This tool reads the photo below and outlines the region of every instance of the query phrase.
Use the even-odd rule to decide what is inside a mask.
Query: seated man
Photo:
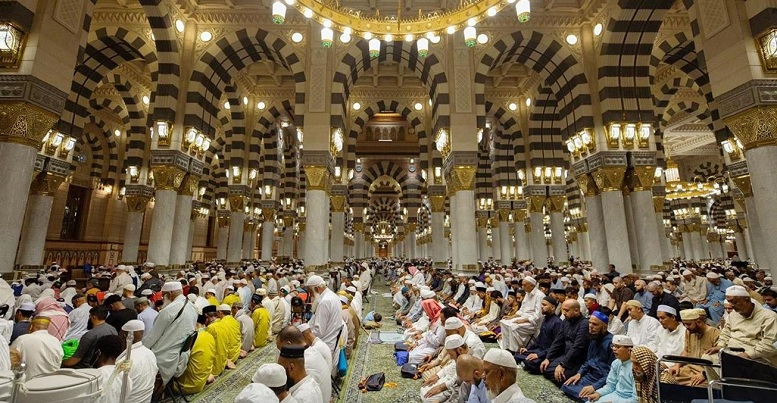
[[[708,325],[697,309],[687,309],[680,312],[680,316],[686,330],[684,349],[680,355],[685,357],[696,358],[702,358],[704,352],[716,345],[721,331],[715,327]],[[677,363],[666,371],[662,372],[661,382],[691,386],[706,387],[707,383],[704,368],[697,365],[690,365]]]
[[[562,321],[555,313],[558,302],[552,297],[545,297],[542,301],[542,313],[544,317],[539,334],[534,343],[525,348],[521,348],[515,357],[517,363],[523,363],[525,370],[531,373],[540,375],[539,365],[546,357],[548,351],[560,329],[561,329]]]
[[[609,318],[608,327],[608,331],[613,335],[626,335],[626,330],[625,326],[618,316],[614,314],[612,310],[608,307],[604,306],[599,306],[598,311],[602,313]]]
[[[641,302],[636,300],[630,300],[624,303],[624,309],[627,310],[630,319],[628,322],[627,336],[634,342],[635,346],[646,346],[652,351],[657,351],[658,343],[658,330],[662,327],[657,319],[647,315]]]
[[[613,337],[612,343],[612,347],[616,360],[613,361],[605,383],[602,387],[591,393],[586,396],[588,400],[594,402],[598,401],[605,402],[638,402],[639,399],[636,392],[631,357],[634,344],[632,340],[627,336],[618,335]]]
[[[710,355],[715,354],[725,348],[742,348],[746,350],[738,356],[758,361],[773,366],[777,366],[777,349],[773,346],[777,339],[777,315],[759,305],[753,303],[746,289],[740,286],[732,286],[727,288],[725,298],[733,306],[733,311],[729,314],[716,346],[707,350],[706,354]],[[717,357],[713,357],[713,361],[717,361]]]
[[[459,403],[489,403],[490,401],[487,395],[484,379],[483,360],[468,354],[462,354],[457,358],[456,367],[457,375],[462,382],[459,392]]]
[[[456,367],[456,361],[459,355],[469,353],[469,349],[463,338],[457,334],[446,337],[444,344],[446,350],[451,359],[449,363],[440,369],[438,373],[424,381],[420,391],[422,402],[426,403],[448,401],[448,400],[455,401],[458,390],[456,387],[459,383]]]
[[[677,312],[673,307],[666,305],[659,305],[657,308],[657,317],[662,327],[658,332],[658,346],[656,355],[659,359],[665,355],[678,355],[682,353],[685,345],[685,336],[686,334],[684,326],[678,321]]]
[[[599,311],[593,311],[588,323],[588,336],[590,341],[585,362],[576,374],[566,380],[561,388],[564,393],[574,399],[585,399],[599,389],[604,386],[614,357],[612,345],[612,335],[607,331],[608,317]]]
[[[567,300],[561,305],[565,317],[560,331],[556,336],[545,359],[540,365],[540,370],[546,378],[560,385],[568,378],[578,372],[586,357],[589,341],[587,336],[588,328],[588,320],[582,316],[579,302],[575,300]]]
[[[521,305],[515,317],[511,318],[506,318],[500,321],[502,334],[500,340],[500,347],[512,352],[516,352],[527,345],[530,338],[535,335],[543,317],[543,300],[546,296],[537,287],[537,281],[531,277],[525,277],[522,282],[522,287],[525,292]]]

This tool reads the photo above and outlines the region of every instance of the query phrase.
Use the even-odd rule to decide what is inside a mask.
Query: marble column
[[[304,258],[305,254],[306,234],[306,221],[301,220],[298,227],[299,231],[298,233],[297,256],[298,259]]]
[[[663,220],[663,216],[661,211],[655,211],[654,207],[655,214],[656,226],[661,249],[661,253],[663,261],[668,263],[674,256],[673,248],[671,243],[671,239],[666,235],[666,230],[664,226]],[[656,199],[654,196],[654,201]]]
[[[567,265],[569,262],[569,255],[567,249],[565,233],[564,217],[562,211],[565,200],[565,196],[549,196],[550,219],[552,242],[552,248],[554,259],[554,263],[557,265]]]
[[[354,230],[354,241],[355,253],[354,251],[355,258],[359,259],[363,258],[364,254],[363,235],[363,223],[359,222],[354,222],[353,226]]]
[[[447,267],[446,245],[447,241],[445,237],[445,195],[434,195],[429,197],[432,209],[431,217],[432,249],[431,257],[435,267]]]
[[[525,225],[526,211],[525,209],[521,209],[517,210],[514,210],[515,232],[515,246],[516,260],[519,261],[531,259],[530,245],[529,236],[525,229],[527,229]]]
[[[635,191],[630,196],[632,204],[634,223],[634,227],[637,238],[637,246],[639,254],[640,264],[641,271],[649,271],[653,268],[663,267],[663,260],[661,246],[658,229],[656,226],[655,212],[652,192],[650,188],[642,189],[635,187]],[[651,185],[653,178],[653,172],[649,172]]]
[[[3,229],[0,233],[0,272],[9,272],[13,270],[21,233],[36,157],[36,147],[41,145],[39,140],[22,137],[12,137],[11,133],[2,132],[4,128],[0,128],[0,170],[3,174],[3,178],[0,182],[0,197],[2,208],[0,208],[0,225]],[[42,138],[45,133],[40,133],[38,138]]]
[[[455,200],[455,210],[452,215],[456,215],[458,220],[457,227],[458,233],[452,233],[451,237],[458,237],[457,244],[459,264],[453,269],[460,270],[474,271],[477,270],[477,249],[474,190],[474,175],[475,167],[462,166],[452,168],[454,178]]]
[[[712,259],[719,259],[723,258],[723,250],[720,245],[719,238],[721,237],[717,234],[711,234],[706,237],[706,240]]]
[[[625,207],[621,188],[626,168],[621,166],[602,168],[592,174],[597,186],[601,191],[601,203],[606,240],[609,259],[609,263],[615,265],[617,271],[621,273],[631,273],[633,269],[629,246],[629,238],[626,223]],[[589,225],[592,223],[589,218]]]
[[[190,220],[190,223],[188,233],[186,250],[188,251],[186,258],[186,262],[189,263],[193,261],[193,240],[196,227],[196,222],[197,216],[193,215]]]
[[[501,262],[501,240],[499,228],[499,224],[500,222],[498,217],[492,217],[490,220],[491,232],[492,236],[491,249],[491,256],[495,262]]]
[[[734,232],[736,249],[737,256],[742,260],[748,260],[749,256],[747,249],[747,246],[745,241],[745,237],[742,230],[737,226],[737,230]]]
[[[700,229],[699,235],[701,240],[700,244],[701,246],[702,260],[709,260],[711,257],[711,251],[709,243],[707,239],[707,232],[706,227],[704,229]]]
[[[331,230],[330,259],[333,264],[339,265],[343,264],[344,252],[344,242],[345,220],[344,210],[345,206],[345,196],[330,196],[330,201],[332,206],[331,221]]]
[[[682,225],[681,227],[684,231],[681,232],[682,236],[682,240],[681,245],[681,250],[683,254],[683,258],[687,260],[695,260],[694,252],[691,237],[692,237],[691,233],[686,225]]]
[[[291,226],[285,226],[283,234],[283,255],[287,256],[290,258],[294,258],[294,228]]]
[[[217,254],[216,258],[220,261],[226,261],[227,257],[227,253],[229,233],[230,219],[228,212],[224,211],[220,211],[217,220],[218,221],[217,244]]]
[[[767,255],[765,249],[766,248],[761,225],[760,213],[755,203],[755,199],[752,197],[745,197],[745,203],[750,241],[753,248],[749,249],[752,258],[758,266],[766,266]]]
[[[600,271],[606,271],[610,262],[606,231],[604,223],[604,213],[602,207],[602,199],[594,177],[588,174],[583,174],[576,177],[577,182],[584,197],[586,209],[586,227],[587,229],[590,258],[593,267]]]
[[[128,211],[127,216],[124,237],[121,262],[129,264],[138,264],[138,253],[145,211],[150,198],[145,196],[125,196]]]
[[[704,254],[702,248],[702,241],[701,236],[698,229],[698,224],[692,224],[690,230],[689,234],[691,250],[691,255],[694,261],[699,261],[704,258]]]
[[[330,178],[328,167],[311,165],[305,167],[308,181],[306,202],[307,218],[305,245],[305,265],[312,270],[321,270],[328,262],[329,236],[329,195],[327,194]]]
[[[23,227],[19,244],[17,262],[18,266],[40,266],[44,264],[44,251],[47,231],[54,197],[54,193],[65,178],[40,172],[32,182],[28,198]]]
[[[478,246],[479,260],[486,262],[490,253],[490,249],[488,246],[488,222],[489,220],[487,216],[481,216],[476,218],[476,223],[478,238]],[[484,212],[478,212],[478,214],[482,214]]]
[[[172,233],[170,256],[169,264],[179,266],[185,264],[187,256],[191,256],[191,250],[187,250],[189,226],[191,224],[192,204],[192,194],[184,191],[176,196],[176,203],[174,221],[174,229]]]
[[[638,270],[645,270],[640,267],[640,263],[638,245],[638,241],[634,226],[634,211],[632,207],[632,201],[631,194],[628,188],[624,188],[622,191],[624,208],[624,214],[626,218],[625,224],[628,235],[629,247],[629,251],[633,267],[634,267]]]
[[[531,246],[533,262],[538,267],[547,267],[548,251],[545,238],[543,218],[543,206],[546,198],[542,196],[531,196],[528,198],[531,227]]]
[[[458,233],[459,229],[458,228],[459,218],[455,216],[456,208],[456,198],[452,186],[450,186],[445,190],[449,193],[447,195],[449,199],[449,206],[451,214],[450,216],[451,232],[451,257],[454,269],[458,267],[459,259],[458,236],[453,235]]]
[[[586,223],[582,228],[585,229],[578,232],[578,245],[580,257],[584,261],[591,262],[591,256],[590,237],[588,229],[588,224]]]
[[[177,193],[174,188],[168,189],[160,186],[158,179],[156,182],[155,201],[152,216],[151,228],[148,247],[148,256],[147,260],[154,263],[159,266],[166,267],[170,264],[171,243],[174,227]],[[157,176],[155,169],[155,179]]]
[[[505,210],[504,217],[500,212],[499,231],[500,248],[502,265],[511,265],[513,252],[512,243],[512,237],[510,233],[509,210]]]
[[[261,262],[268,262],[272,260],[273,256],[273,249],[275,229],[275,218],[276,210],[272,208],[262,208],[262,213],[263,219],[261,227],[262,234],[261,235]]]
[[[243,225],[242,251],[242,256],[240,257],[244,260],[251,260],[253,257],[253,249],[252,240],[254,237],[254,233],[253,229],[255,224],[250,220],[246,220]]]
[[[227,253],[227,263],[232,266],[236,266],[240,263],[242,255],[243,226],[245,218],[245,213],[241,205],[240,209],[233,207],[230,216],[229,239]],[[234,198],[231,196],[230,201]]]
[[[408,256],[412,259],[417,258],[416,253],[416,242],[415,223],[413,223],[409,234],[408,235],[406,240],[407,244],[407,248],[409,252]]]

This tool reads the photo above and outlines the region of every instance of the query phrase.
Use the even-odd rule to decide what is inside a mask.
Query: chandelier
[[[530,0],[463,0],[459,6],[449,10],[426,13],[419,9],[417,16],[402,16],[402,7],[398,7],[396,16],[381,16],[378,10],[373,16],[342,6],[338,0],[275,0],[272,7],[272,21],[277,24],[283,24],[288,6],[294,7],[307,18],[315,20],[323,26],[321,33],[323,47],[327,48],[332,46],[335,30],[341,33],[339,39],[344,43],[350,42],[353,36],[359,36],[370,41],[370,55],[374,58],[379,55],[380,39],[389,42],[396,40],[417,41],[419,57],[425,57],[428,53],[429,42],[438,43],[443,33],[452,34],[463,29],[466,46],[471,47],[477,43],[476,26],[478,22],[495,15],[509,5],[515,4],[517,18],[521,23],[530,19]]]

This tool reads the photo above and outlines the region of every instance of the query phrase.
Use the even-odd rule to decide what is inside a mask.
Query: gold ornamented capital
[[[261,210],[264,222],[273,222],[275,219],[276,209],[272,208],[262,208]]]
[[[289,228],[293,226],[294,218],[293,216],[284,216],[283,219],[283,223],[285,227]]]
[[[529,211],[531,213],[542,212],[545,202],[546,196],[530,196],[527,198]]]
[[[516,227],[514,226],[510,226],[509,229],[509,234],[512,236],[514,236],[516,232]]]
[[[159,165],[161,166],[152,166],[151,168],[154,175],[154,185],[157,190],[178,190],[181,186],[186,172],[177,167],[173,166]]]
[[[40,195],[53,196],[61,184],[65,179],[65,177],[48,173],[37,173],[33,179],[30,188],[30,193],[34,195]]]
[[[466,190],[474,190],[475,178],[477,167],[475,166],[455,166],[451,168],[450,177],[450,184],[455,192]]]
[[[298,226],[299,232],[304,232],[306,229],[306,223],[304,222],[300,222]]]
[[[415,232],[417,228],[417,223],[414,223],[413,222],[405,224],[405,227],[406,231],[411,232]]]
[[[550,212],[561,212],[563,209],[566,197],[564,196],[552,196],[548,198],[549,202]]]
[[[433,213],[438,212],[445,212],[445,196],[441,195],[437,195],[433,196],[429,196],[429,198],[431,206],[431,210]]]
[[[626,170],[626,166],[616,166],[614,167],[605,167],[595,170],[592,174],[592,176],[596,185],[602,192],[613,191],[621,192]]]
[[[325,166],[305,166],[305,171],[307,183],[307,190],[316,190],[329,191],[330,183],[330,174],[328,168]]]
[[[651,166],[635,166],[632,171],[631,180],[631,186],[635,191],[651,191],[655,178],[655,167]]]
[[[126,196],[125,198],[127,206],[128,212],[143,212],[145,211],[150,200],[150,197],[146,196]]]
[[[488,224],[488,217],[477,217],[476,220],[476,225],[477,229],[483,229],[487,228]]]
[[[510,210],[506,209],[498,209],[496,212],[500,222],[509,222],[509,220]]]
[[[353,228],[355,232],[363,232],[364,230],[364,223],[358,222],[354,223],[353,224]]]
[[[576,178],[578,186],[585,197],[590,197],[595,196],[600,193],[592,177],[588,174],[583,174]]]
[[[9,142],[29,146],[35,148],[40,148],[42,140],[59,118],[56,114],[29,103],[25,102],[2,102],[0,105],[0,142]]]
[[[335,212],[344,212],[345,210],[345,196],[341,195],[333,196],[335,195],[331,196],[330,197],[330,203],[332,207],[332,211]]]
[[[526,209],[515,209],[517,210],[513,210],[513,216],[514,222],[522,222],[525,220],[527,213]]]
[[[584,221],[582,222],[581,222],[576,226],[577,232],[582,233],[588,232],[588,223]]]
[[[777,145],[777,107],[761,106],[752,108],[725,119],[724,120],[727,125],[734,134],[743,144],[746,149]]]
[[[230,205],[230,211],[235,212],[240,212],[244,211],[245,205],[247,200],[246,196],[238,195],[231,195],[228,197]]]
[[[524,229],[527,234],[531,233],[532,229],[531,223],[528,222],[524,224]]]
[[[745,198],[754,196],[753,195],[751,180],[749,173],[748,175],[744,175],[736,177],[731,178],[735,184],[742,192]]]
[[[218,216],[217,219],[219,228],[224,228],[229,227],[230,223],[231,220],[229,216]]]
[[[178,190],[179,195],[193,196],[198,191],[199,177],[191,173],[186,173]]]
[[[494,229],[498,228],[500,222],[500,218],[498,216],[494,216],[490,218],[490,225],[492,229]]]
[[[653,196],[652,198],[654,206],[654,212],[659,213],[663,213],[665,200],[665,196]]]

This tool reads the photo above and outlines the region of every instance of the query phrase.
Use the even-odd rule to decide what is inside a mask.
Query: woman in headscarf
[[[408,348],[409,354],[409,363],[421,363],[426,356],[434,353],[444,341],[445,337],[445,330],[441,323],[441,308],[438,302],[434,298],[424,299],[421,303],[422,308],[429,321],[429,330],[413,337],[417,340]]]
[[[632,362],[632,367],[637,393],[640,403],[657,403],[656,374],[655,375],[657,356],[651,350],[644,346],[638,346],[633,349],[631,358]]]
[[[38,299],[35,305],[35,315],[48,317],[50,320],[50,324],[47,331],[53,336],[62,341],[68,330],[70,325],[70,320],[68,315],[65,310],[61,307],[57,301],[50,297]]]

